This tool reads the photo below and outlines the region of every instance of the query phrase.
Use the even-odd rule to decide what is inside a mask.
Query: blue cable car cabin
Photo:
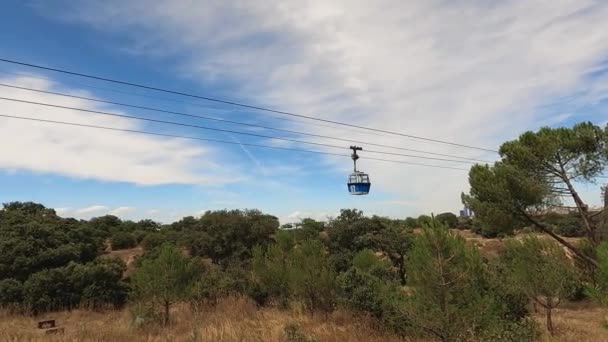
[[[348,189],[351,195],[368,195],[371,185],[368,174],[358,171],[357,171],[349,175],[348,181],[347,186],[348,184]]]
[[[362,150],[362,147],[352,146],[350,147],[353,151],[351,158],[353,159],[354,165],[353,173],[350,174],[347,183],[348,189],[351,195],[368,195],[371,185],[368,174],[364,173],[360,171],[357,171],[356,162],[359,158],[356,152]]]

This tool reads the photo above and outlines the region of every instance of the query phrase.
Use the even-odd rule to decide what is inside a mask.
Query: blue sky
[[[608,4],[596,1],[506,2],[492,7],[479,2],[320,1],[250,2],[238,4],[204,1],[103,1],[11,2],[0,14],[0,57],[300,113],[345,122],[472,145],[492,148],[528,129],[571,124],[583,120],[606,123],[608,98]],[[460,192],[467,190],[466,171],[446,170],[365,160],[365,152],[359,166],[372,175],[372,194],[366,197],[349,197],[344,183],[351,166],[349,159],[232,145],[227,145],[0,119],[0,201],[33,200],[55,208],[64,216],[89,217],[109,213],[132,219],[149,217],[166,222],[207,210],[227,208],[259,208],[286,221],[308,216],[319,218],[334,215],[342,208],[358,207],[366,212],[395,217],[460,209]],[[496,154],[323,125],[203,101],[0,63],[0,82],[237,121],[494,161]],[[4,101],[0,114],[26,116],[239,142],[338,152],[334,150],[247,136],[149,123]],[[337,144],[328,140],[160,114],[0,87],[1,96],[114,112],[246,132]],[[597,186],[582,189],[590,203],[600,202]],[[426,161],[430,164],[469,168],[466,164]],[[415,162],[421,160],[387,157]]]

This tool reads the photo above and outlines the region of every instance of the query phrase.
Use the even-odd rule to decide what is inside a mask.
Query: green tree
[[[428,215],[423,215],[425,214],[421,215],[417,218],[417,223],[419,227],[423,227],[427,225],[430,225],[432,220],[432,217]]]
[[[163,308],[162,322],[166,326],[170,320],[170,309],[171,305],[182,300],[186,300],[191,292],[192,287],[200,273],[200,268],[189,258],[183,255],[179,249],[170,245],[162,245],[157,256],[143,261],[141,265],[134,273],[132,277],[132,284],[136,298],[141,300],[150,301],[155,305]]]
[[[401,227],[391,227],[380,232],[378,239],[378,246],[390,259],[397,270],[401,285],[406,285],[406,257],[411,247],[413,236],[411,232]]]
[[[103,232],[91,228],[88,224],[72,219],[65,219],[57,216],[54,210],[46,208],[42,205],[29,202],[12,202],[4,205],[0,212],[0,279],[13,278],[19,281],[24,281],[32,274],[47,269],[65,266],[71,262],[84,263],[91,261],[103,252]]]
[[[419,226],[418,222],[416,218],[408,217],[405,220],[405,226],[412,229],[416,228],[420,227]]]
[[[432,220],[430,225],[423,228],[423,232],[415,238],[408,259],[407,266],[409,277],[409,284],[414,291],[407,305],[413,325],[442,341],[470,340],[501,318],[498,304],[489,290],[489,286],[482,259],[475,248],[466,244],[462,238],[454,235],[436,220]]]
[[[446,212],[444,213],[438,214],[436,217],[437,221],[438,221],[444,224],[450,228],[455,228],[458,226],[459,222],[458,217],[454,214],[450,212]]]
[[[564,199],[568,198],[574,203],[580,215],[588,239],[597,245],[601,235],[586,204],[575,188],[575,183],[592,182],[602,173],[608,162],[607,143],[608,126],[605,130],[588,122],[576,124],[573,128],[543,128],[536,132],[526,132],[516,140],[504,143],[500,149],[501,160],[492,166],[473,166],[469,174],[471,188],[470,195],[464,197],[465,203],[471,207],[476,214],[476,220],[486,228],[508,233],[518,227],[530,224],[548,234],[580,258],[591,264],[596,265],[594,260],[586,256],[577,248],[554,233],[551,227],[537,219],[533,214],[539,211],[559,207]]]
[[[253,254],[253,268],[254,274],[257,280],[270,296],[278,300],[281,306],[287,307],[291,292],[292,274],[294,271],[291,258],[292,246],[285,244],[276,243],[267,247],[266,249],[260,246],[255,247]]]
[[[336,276],[330,266],[326,251],[322,243],[317,240],[307,240],[293,250],[292,255],[293,270],[292,275],[292,287],[294,295],[304,301],[308,309],[312,311],[319,310],[327,312],[333,310],[336,298],[335,293],[335,280]]]
[[[0,281],[0,307],[8,307],[17,305],[22,303],[23,299],[23,284],[15,279],[4,279]]]
[[[72,262],[66,266],[44,270],[31,275],[23,285],[23,291],[24,303],[35,312],[41,312],[73,308],[77,305],[83,304],[93,308],[98,308],[106,306],[120,306],[126,301],[128,287],[122,280],[122,275],[126,268],[125,263],[117,259],[98,259],[93,262],[83,265]]]
[[[111,244],[112,250],[116,250],[127,249],[135,247],[137,243],[135,238],[132,233],[124,232],[118,232],[113,234],[111,238]]]
[[[358,252],[353,261],[353,266],[347,271],[340,274],[337,279],[337,292],[338,302],[345,307],[370,314],[382,323],[384,327],[399,333],[406,333],[409,328],[408,318],[403,309],[406,298],[397,281],[386,276],[390,271],[390,264],[381,260],[370,250]]]
[[[320,222],[310,218],[302,219],[300,223],[296,225],[297,230],[295,232],[297,241],[303,241],[309,239],[318,239],[320,234],[325,228],[324,222]]]
[[[566,255],[564,249],[553,241],[540,239],[534,236],[528,236],[521,240],[511,240],[507,242],[504,258],[511,271],[511,277],[513,284],[545,309],[547,330],[553,335],[554,329],[552,321],[552,310],[560,304],[575,289],[576,279],[576,271],[571,261]]]
[[[279,223],[276,217],[264,214],[256,210],[236,210],[228,211],[207,211],[188,231],[188,237],[185,242],[190,248],[193,256],[210,257],[215,263],[222,264],[228,263],[230,259],[247,260],[251,258],[253,248],[257,245],[265,246],[272,243],[274,234],[278,231]]]

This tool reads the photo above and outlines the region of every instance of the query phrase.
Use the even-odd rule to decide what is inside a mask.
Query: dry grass
[[[608,330],[605,326],[605,322],[606,310],[602,309],[595,305],[587,302],[580,303],[566,303],[554,310],[553,317],[553,322],[557,332],[555,336],[551,336],[546,332],[545,325],[545,314],[536,314],[535,318],[545,333],[543,334],[542,341],[550,342],[579,342],[588,341],[599,342],[608,341]]]
[[[129,311],[111,311],[102,313],[80,310],[50,314],[45,317],[36,318],[0,314],[0,341],[119,341],[132,342],[143,341],[285,341],[285,326],[296,324],[302,333],[319,341],[351,341],[355,342],[408,341],[393,335],[376,330],[368,320],[339,311],[327,316],[323,315],[310,316],[297,310],[285,311],[269,308],[258,309],[249,300],[238,298],[225,300],[214,308],[207,308],[199,313],[193,313],[186,304],[174,308],[171,326],[165,329],[154,326],[139,328],[133,327]],[[44,318],[57,319],[58,325],[65,328],[65,335],[44,336],[36,328],[36,322]]]

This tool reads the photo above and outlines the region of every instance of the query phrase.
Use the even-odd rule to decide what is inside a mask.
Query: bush
[[[119,232],[114,234],[111,238],[111,242],[112,250],[116,250],[127,249],[135,247],[137,243],[135,238],[133,234],[125,232]]]
[[[5,279],[0,281],[0,307],[7,307],[16,305],[21,303],[23,299],[23,284],[15,279]]]
[[[576,288],[578,280],[575,268],[565,253],[563,247],[553,241],[541,239],[535,236],[528,236],[521,240],[509,240],[503,257],[510,271],[510,279],[516,287],[545,309],[546,313],[546,325],[549,332],[553,335],[554,331],[551,316],[552,310],[559,305],[561,301],[571,295]]]
[[[82,304],[92,308],[98,308],[106,306],[122,306],[126,301],[129,288],[121,279],[126,267],[123,262],[117,259],[99,259],[94,262],[84,265],[72,263],[65,267],[50,269],[33,274],[23,285],[24,303],[35,313],[39,312],[52,311],[72,308]]]
[[[142,247],[143,247],[145,251],[151,251],[158,247],[159,247],[166,242],[166,238],[160,233],[155,233],[150,233],[146,235],[142,241]]]
[[[584,227],[584,223],[579,214],[575,213],[568,214],[550,213],[545,215],[542,220],[549,225],[554,227],[554,232],[560,235],[568,237],[578,237],[585,236],[586,233]]]
[[[504,342],[510,342],[514,341],[521,342],[529,342],[538,341],[541,335],[538,325],[533,319],[522,319],[521,321],[511,322],[507,321],[501,322],[486,331],[483,335],[483,341]]]
[[[436,216],[436,220],[444,224],[449,228],[455,228],[457,227],[459,223],[459,219],[458,218],[455,214],[448,212],[444,213],[442,213]]]
[[[194,285],[192,291],[192,297],[191,299],[194,305],[205,303],[215,305],[220,298],[225,297],[232,292],[231,285],[231,281],[225,273],[215,265],[210,265],[205,267],[205,269],[201,277]]]
[[[143,230],[136,230],[132,233],[135,240],[138,245],[142,243],[146,236],[149,233]]]

